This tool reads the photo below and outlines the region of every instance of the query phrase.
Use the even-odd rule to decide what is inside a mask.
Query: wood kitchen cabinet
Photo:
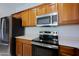
[[[35,26],[36,24],[36,8],[32,8],[34,9],[30,9],[29,12],[29,26]]]
[[[53,4],[47,4],[45,8],[46,8],[46,13],[50,13],[57,12],[57,4],[55,3]]]
[[[46,4],[42,5],[41,5],[37,7],[36,8],[36,14],[37,16],[41,15],[46,14],[46,6],[47,8]]]
[[[79,56],[79,49],[76,49],[75,52],[75,56]]]
[[[63,56],[74,56],[75,54],[75,48],[66,46],[60,45],[59,52],[60,55]]]
[[[45,4],[38,6],[36,12],[37,10],[37,15],[42,15],[54,12],[57,12],[57,4],[47,3],[49,4]]]
[[[21,39],[16,39],[16,55],[19,56],[32,56],[32,42],[31,44],[32,41],[31,40]]]
[[[16,42],[16,55],[18,56],[22,56],[23,55],[22,50],[22,43],[20,39],[17,39]]]
[[[36,24],[36,10],[34,9],[29,9],[29,10],[22,12],[21,16],[22,14],[22,26],[35,26]]]
[[[21,13],[22,21],[22,26],[29,26],[29,14],[28,10],[26,10]]]
[[[27,45],[25,42],[23,45],[23,56],[32,56],[32,46],[31,45]]]
[[[60,3],[56,6],[58,6],[58,11],[59,19],[59,23],[60,25],[67,24],[65,25],[72,24],[79,24],[79,4],[77,3]]]

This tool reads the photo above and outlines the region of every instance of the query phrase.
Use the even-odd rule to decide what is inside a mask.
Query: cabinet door
[[[26,11],[22,12],[21,17],[22,15],[22,26],[29,26],[29,13],[27,9]]]
[[[75,49],[73,47],[63,46],[61,44],[59,51],[60,51],[60,55],[69,55],[73,56],[74,54]]]
[[[30,9],[29,12],[29,26],[35,26],[36,24],[36,9]]]
[[[36,11],[37,15],[41,15],[46,14],[46,5],[40,5],[42,6],[38,6],[36,9]]]
[[[57,4],[47,4],[46,7],[46,13],[57,12]]]
[[[23,45],[23,56],[31,56],[32,54],[32,46],[25,43]]]
[[[79,56],[79,49],[76,49],[75,52],[75,56]]]
[[[18,40],[16,40],[16,55],[18,56],[22,56],[22,42],[21,42]]]
[[[63,4],[58,4],[59,17],[59,24],[75,24],[79,23],[79,8],[78,4],[74,3],[65,3]]]

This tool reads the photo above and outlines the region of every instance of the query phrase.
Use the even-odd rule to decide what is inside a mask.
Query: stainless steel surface
[[[50,30],[50,33],[45,33],[45,31],[40,31],[42,32],[38,34],[45,35],[50,35],[57,36],[58,34],[58,32],[56,31],[51,32]]]
[[[36,18],[45,17],[53,15],[57,15],[58,13],[57,12],[53,12],[53,13],[46,14],[38,16],[36,16]]]
[[[43,43],[36,42],[32,42],[33,45],[36,45],[49,48],[58,49],[58,46],[54,45],[47,44]]]
[[[0,56],[10,56],[10,42],[11,36],[10,38],[11,34],[11,30],[10,32],[11,28],[11,22],[8,22],[11,20],[10,16],[6,17],[7,18],[4,17],[0,18]]]
[[[2,29],[1,31],[2,37],[1,41],[2,39],[3,41],[4,35],[3,37],[3,32],[4,28],[3,30],[4,22],[5,19],[2,19],[2,27],[1,25]]]
[[[9,40],[9,18],[7,17],[3,17],[5,18],[1,18],[1,26],[2,24],[1,28],[2,26],[1,30],[1,34],[2,38],[0,39],[1,41],[1,43],[8,44]]]
[[[58,24],[58,13],[56,12],[52,12],[54,13],[45,14],[40,16],[36,16],[37,20],[36,22],[37,26],[57,26]],[[47,20],[48,23],[42,24],[44,23],[37,24],[39,23],[38,20],[39,18],[41,21],[42,22],[46,22],[47,19],[48,21],[49,19],[49,23]],[[53,20],[53,15],[54,16],[57,16],[55,17],[54,18]],[[43,19],[43,20],[40,19],[44,18]],[[45,21],[43,21],[44,19]],[[47,18],[46,19],[46,17],[47,17]]]

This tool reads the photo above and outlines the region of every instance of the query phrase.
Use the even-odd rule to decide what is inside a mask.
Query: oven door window
[[[43,24],[50,24],[51,23],[51,19],[50,21],[51,17],[49,16],[45,16],[47,17],[41,17],[37,18],[37,23],[38,25]]]

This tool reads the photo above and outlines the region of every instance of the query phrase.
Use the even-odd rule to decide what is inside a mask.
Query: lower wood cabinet
[[[79,56],[79,49],[72,47],[60,45],[59,52],[60,56]]]
[[[74,48],[66,46],[62,46],[61,44],[60,48],[60,52],[59,50],[60,54],[60,55],[65,56],[73,56],[74,54],[74,50],[75,52]]]
[[[76,49],[75,54],[75,56],[79,56],[79,49]]]
[[[18,39],[17,37],[16,42],[16,56],[32,56],[32,41],[30,40],[22,39]],[[79,56],[79,49],[77,48],[66,46],[60,45],[59,48],[59,56]]]
[[[22,44],[21,40],[18,40],[17,38],[16,43],[16,55],[18,56],[22,56]]]
[[[18,39],[16,39],[16,56],[31,56],[32,54],[32,47],[31,40]]]
[[[32,46],[31,45],[27,45],[25,42],[23,45],[23,56],[31,56],[32,54]]]

